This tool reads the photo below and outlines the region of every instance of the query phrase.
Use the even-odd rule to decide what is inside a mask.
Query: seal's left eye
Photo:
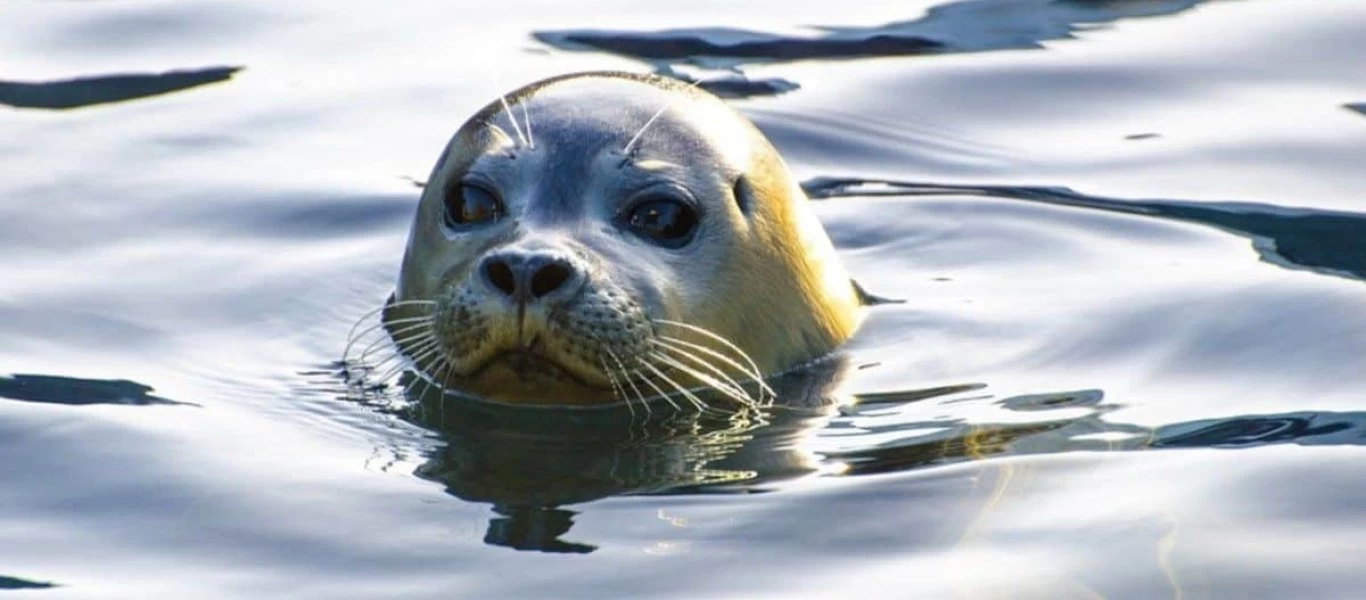
[[[478,224],[495,220],[501,216],[503,211],[502,204],[492,192],[478,185],[463,183],[452,188],[447,194],[445,201],[445,216],[447,224],[453,226]]]
[[[680,248],[691,241],[698,226],[697,214],[690,206],[679,200],[665,197],[648,199],[638,203],[625,216],[626,225],[635,233],[665,247]]]

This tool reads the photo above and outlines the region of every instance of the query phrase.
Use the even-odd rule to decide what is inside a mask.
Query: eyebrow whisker
[[[505,95],[500,95],[499,99],[505,112],[509,119],[522,145],[528,145],[527,139],[523,134],[514,113],[511,108]]]

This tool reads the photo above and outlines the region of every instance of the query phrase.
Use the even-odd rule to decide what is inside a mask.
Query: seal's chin
[[[461,378],[458,387],[463,391],[489,401],[524,406],[602,406],[619,402],[610,387],[595,385],[573,370],[543,353],[526,349],[515,349],[496,354],[467,377]]]

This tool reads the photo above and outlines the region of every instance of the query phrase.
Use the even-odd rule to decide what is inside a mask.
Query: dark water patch
[[[658,64],[692,64],[705,67],[731,67],[748,63],[766,63],[824,59],[846,59],[1042,48],[1042,42],[1074,38],[1075,32],[1123,19],[1169,15],[1188,10],[1204,0],[968,0],[932,7],[920,18],[867,27],[817,26],[818,35],[801,37],[722,27],[639,31],[592,29],[539,31],[532,34],[537,40],[563,50],[605,52]]]
[[[0,575],[0,590],[40,589],[46,589],[58,587],[56,584],[45,582],[40,582],[8,576]]]
[[[1009,413],[1034,413],[1037,418],[997,423],[959,419],[887,420],[887,425],[863,425],[856,428],[863,434],[887,435],[902,431],[912,434],[906,440],[850,450],[825,453],[827,458],[845,462],[849,467],[843,474],[850,475],[895,472],[1000,456],[1051,454],[1080,451],[1103,452],[1190,448],[1238,448],[1291,443],[1301,445],[1366,445],[1366,413],[1320,412],[1305,411],[1285,414],[1249,415],[1175,423],[1152,428],[1110,420],[1104,416],[1122,406],[1102,403],[1103,395],[1098,389],[1073,392],[1025,395],[990,401]],[[861,403],[848,417],[858,417],[865,408]],[[847,423],[836,421],[831,428],[849,427]],[[971,399],[978,402],[989,400],[989,396]]]
[[[566,534],[573,525],[573,518],[576,513],[572,511],[534,506],[495,507],[495,511],[504,517],[491,519],[484,541],[488,545],[508,547],[515,550],[540,552],[585,554],[596,550],[598,546],[561,540],[560,536]]]
[[[1294,208],[1254,203],[1201,203],[1170,200],[1127,200],[1085,195],[1065,187],[966,185],[845,178],[820,177],[802,183],[809,196],[816,199],[846,196],[903,196],[969,194],[1014,199],[1171,219],[1215,227],[1251,239],[1264,260],[1277,265],[1366,281],[1366,214]]]
[[[151,405],[179,405],[198,406],[190,403],[180,402],[152,395],[153,387],[127,380],[102,380],[31,374],[16,374],[9,377],[0,377],[0,398],[26,402],[72,405],[87,405],[110,404],[142,406]]]
[[[938,397],[962,394],[968,392],[983,390],[988,386],[984,384],[959,384],[916,390],[900,390],[896,391],[863,393],[858,395],[858,407],[865,407],[886,404],[900,405]],[[876,364],[866,368],[876,368]]]
[[[1157,428],[1151,446],[1156,448],[1209,447],[1239,447],[1283,443],[1295,443],[1305,445],[1334,444],[1366,444],[1366,413],[1320,412],[1298,412],[1276,415],[1256,415],[1167,425]]]
[[[533,34],[538,40],[564,50],[596,50],[656,62],[682,62],[697,63],[710,59],[732,59],[741,62],[769,62],[827,58],[858,58],[923,54],[941,46],[933,40],[914,36],[875,35],[867,37],[826,37],[805,39],[745,30],[721,28],[700,28],[641,32],[598,30],[578,30],[537,32]]]
[[[905,439],[866,447],[825,453],[826,458],[843,462],[847,467],[843,474],[854,475],[896,472],[986,458],[997,455],[1047,453],[1074,450],[1093,450],[1104,451],[1137,447],[1148,438],[1148,430],[1138,426],[1106,421],[1102,417],[1120,406],[1101,404],[1105,394],[1099,390],[1023,395],[997,400],[987,393],[949,400],[980,402],[998,405],[1008,413],[1033,413],[1029,419],[1014,419],[1006,423],[974,422],[959,418],[912,419],[888,417],[886,401],[868,406],[860,403],[831,426],[833,430],[848,429],[863,435],[889,436],[905,431]],[[1117,435],[1126,442],[1119,444],[1111,437],[1092,439],[1098,433]]]
[[[781,95],[799,89],[800,84],[781,78],[752,79],[742,74],[734,73],[708,78],[699,78],[667,68],[657,70],[657,74],[674,78],[699,87],[721,98],[736,99]]]
[[[159,73],[137,73],[90,76],[47,82],[30,82],[0,81],[0,104],[23,108],[62,110],[132,100],[161,95],[228,80],[244,67],[234,66],[170,71]]]

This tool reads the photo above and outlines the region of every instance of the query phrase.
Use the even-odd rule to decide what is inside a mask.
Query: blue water
[[[986,0],[854,3],[725,2],[560,4],[516,0],[485,6],[430,2],[15,2],[0,8],[0,485],[0,598],[835,598],[1360,598],[1366,578],[1366,64],[1366,6],[1354,0]],[[772,138],[806,186],[851,272],[871,293],[905,302],[877,306],[847,351],[849,371],[829,385],[857,404],[829,416],[778,414],[765,426],[630,441],[561,439],[538,428],[405,408],[400,393],[359,394],[336,375],[349,327],[390,293],[421,179],[456,126],[498,93],[551,74],[591,69],[669,72],[723,94]]]

